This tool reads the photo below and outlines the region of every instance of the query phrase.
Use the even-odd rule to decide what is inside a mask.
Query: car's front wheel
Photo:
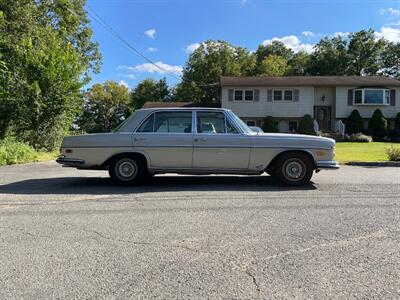
[[[286,185],[291,186],[301,186],[309,183],[314,171],[314,166],[312,161],[306,154],[300,153],[288,153],[283,155],[277,160],[276,167],[276,174],[280,181]]]
[[[109,174],[112,181],[113,182],[120,185],[132,185],[140,183],[146,175],[146,168],[144,163],[141,159],[134,157],[118,157],[112,161],[109,167]]]

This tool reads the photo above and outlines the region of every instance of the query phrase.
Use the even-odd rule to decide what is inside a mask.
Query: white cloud
[[[387,26],[400,26],[400,21],[396,21],[398,22],[394,22],[385,24]]]
[[[269,40],[265,40],[262,44],[265,46],[272,43],[274,41],[279,41],[283,43],[287,47],[291,49],[295,52],[304,51],[308,53],[312,53],[314,44],[303,43],[302,44],[300,40],[297,36],[291,35],[289,36],[285,36],[281,38],[279,38],[275,37]]]
[[[136,79],[136,76],[133,74],[123,74],[121,73],[117,75],[120,77],[122,77],[130,79]],[[121,69],[119,66],[118,69]]]
[[[347,32],[336,32],[332,35],[335,37],[340,37],[345,38],[351,33]]]
[[[153,64],[149,63],[146,63],[130,67],[131,66],[119,66],[118,69],[121,69],[129,71],[137,72],[156,73],[160,74],[171,73],[178,75],[181,75],[183,68],[182,66],[176,66],[170,65],[163,63],[159,61]]]
[[[185,49],[185,50],[187,53],[191,53],[195,51],[196,49],[200,47],[201,44],[199,43],[193,43],[188,45],[187,45]]]
[[[156,34],[156,30],[154,29],[150,29],[144,32],[149,38],[150,38],[154,39]]]
[[[394,42],[400,42],[400,29],[393,28],[384,26],[384,27],[381,28],[381,30],[376,32],[375,35],[377,39],[383,38],[389,41]]]
[[[380,11],[379,11],[381,15],[388,14],[399,16],[400,16],[400,11],[399,9],[389,8],[382,9],[384,8],[380,9]]]
[[[158,50],[158,48],[153,47],[149,47],[148,50],[150,52],[157,52]]]
[[[302,34],[307,37],[312,37],[316,35],[312,32],[310,31],[303,31]]]
[[[122,85],[126,87],[127,88],[129,88],[128,83],[125,81],[124,80],[120,80],[119,83],[119,85]]]

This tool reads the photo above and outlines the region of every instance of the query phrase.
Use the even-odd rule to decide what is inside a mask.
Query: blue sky
[[[95,11],[101,18],[127,41],[149,58],[178,76],[190,53],[198,44],[207,39],[223,39],[235,45],[245,47],[250,50],[255,50],[259,44],[267,43],[274,39],[280,39],[289,47],[296,51],[303,49],[309,52],[313,46],[322,36],[331,36],[371,28],[377,30],[377,37],[383,37],[400,43],[400,1],[312,0],[284,0],[280,1],[256,0],[97,0],[88,0],[87,5]],[[100,74],[93,75],[92,83],[101,82],[112,79],[127,85],[132,88],[141,80],[149,77],[157,79],[165,76],[170,84],[174,84],[177,80],[167,74],[160,74],[161,70],[145,62],[143,58],[138,57],[124,47],[108,32],[91,18],[94,35],[94,40],[100,44],[100,50],[103,56],[103,64]]]

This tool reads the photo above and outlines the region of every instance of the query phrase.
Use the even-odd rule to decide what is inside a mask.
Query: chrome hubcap
[[[130,179],[136,176],[137,170],[136,165],[133,161],[129,160],[122,160],[118,163],[117,168],[117,172],[120,178],[125,179],[125,180]]]
[[[284,173],[285,177],[289,180],[296,180],[294,181],[300,180],[304,177],[305,171],[304,173],[305,168],[304,164],[301,160],[294,159],[292,160],[287,161],[284,167]]]

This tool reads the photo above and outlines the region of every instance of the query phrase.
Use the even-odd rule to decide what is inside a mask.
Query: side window
[[[237,133],[237,131],[225,118],[224,114],[221,112],[197,112],[197,132],[200,133],[218,134],[221,133]]]
[[[155,112],[154,128],[154,132],[165,133],[192,133],[192,112]]]
[[[153,132],[154,120],[154,114],[153,114],[149,117],[148,117],[146,121],[141,125],[137,131],[138,132]]]

